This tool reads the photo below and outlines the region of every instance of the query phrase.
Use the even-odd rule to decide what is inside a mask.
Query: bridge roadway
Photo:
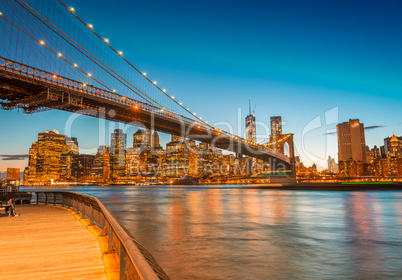
[[[0,279],[74,279],[107,279],[100,246],[95,236],[68,211],[58,207],[29,205],[31,206],[16,206],[16,212],[22,214],[18,217],[8,217],[2,211],[0,218],[1,235],[0,240]]]
[[[0,102],[2,108],[8,110],[18,108],[23,109],[27,114],[52,109],[57,109],[110,120],[123,123],[146,127],[155,130],[180,136],[184,135],[188,138],[208,143],[222,149],[271,162],[282,163],[289,169],[291,162],[290,158],[266,146],[257,144],[208,125],[136,100],[102,89],[88,85],[48,72],[26,65],[0,57]]]

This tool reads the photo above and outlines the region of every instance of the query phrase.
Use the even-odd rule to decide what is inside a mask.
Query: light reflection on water
[[[151,252],[158,262],[172,279],[331,279],[348,278],[352,279],[393,278],[402,278],[402,192],[331,192],[309,191],[286,191],[255,189],[242,189],[236,185],[231,188],[220,186],[206,188],[201,186],[172,188],[164,187],[108,186],[104,187],[86,186],[74,186],[61,189],[92,195],[100,198],[132,233],[140,243]],[[52,188],[40,188],[48,191]]]

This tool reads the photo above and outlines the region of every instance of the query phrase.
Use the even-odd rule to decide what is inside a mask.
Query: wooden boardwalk
[[[67,210],[57,207],[32,205],[22,206],[16,205],[16,212],[22,215],[18,217],[9,217],[4,215],[4,210],[0,215],[0,279],[106,279],[105,269],[99,244],[95,236]]]

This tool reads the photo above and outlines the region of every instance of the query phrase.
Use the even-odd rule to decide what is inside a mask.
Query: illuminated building
[[[66,136],[58,133],[60,132],[56,131],[48,131],[38,134],[38,142],[32,144],[30,151],[29,168],[28,177],[30,183],[47,183],[60,180],[61,158],[62,154],[66,153],[70,150],[66,143]]]
[[[371,163],[372,172],[374,176],[379,177],[398,177],[402,175],[402,141],[402,137],[396,137],[394,133],[393,136],[384,139],[384,146],[381,146],[381,156],[380,151],[376,146],[371,151],[372,158]]]
[[[60,158],[60,181],[67,182],[72,182],[77,180],[73,172],[73,166],[77,159],[78,153],[76,153],[71,150],[67,152],[62,154]]]
[[[338,156],[339,172],[345,176],[349,177],[362,176],[364,173],[364,164],[367,164],[366,149],[364,126],[364,124],[360,123],[358,119],[350,119],[349,122],[345,122],[337,125],[338,151]]]
[[[160,147],[159,136],[157,132],[158,131],[154,131],[152,141],[152,148],[158,148]]]
[[[221,172],[227,175],[233,174],[234,170],[235,162],[235,157],[233,154],[229,154],[227,155],[223,155],[222,158],[222,163]]]
[[[131,148],[127,148],[126,151],[126,174],[127,176],[132,177],[136,176],[141,173],[141,170],[140,170],[142,163],[140,158],[141,150],[139,147],[135,147]]]
[[[361,160],[357,160],[350,159],[343,161],[341,161],[339,163],[339,173],[346,177],[353,177],[362,176],[364,173],[364,166],[362,161]]]
[[[251,106],[249,103],[249,114],[250,115],[246,116],[246,139],[255,143],[257,142],[256,137],[256,132],[255,115],[251,113]],[[256,165],[254,164],[258,161],[254,158],[250,157],[251,160],[253,165]]]
[[[399,157],[397,160],[397,177],[402,177],[402,157]]]
[[[67,182],[77,181],[77,177],[74,175],[73,170],[73,165],[76,160],[79,153],[79,149],[78,142],[77,138],[67,137],[66,140],[66,145],[68,146],[68,150],[60,156],[60,181]]]
[[[133,147],[136,148],[140,148],[145,149],[146,143],[147,143],[145,139],[146,135],[145,134],[145,130],[141,129],[138,129],[133,135]]]
[[[180,137],[172,135],[172,141],[166,145],[166,171],[165,173],[167,177],[178,177],[180,178],[188,174],[189,158],[189,150],[185,141]]]
[[[189,164],[188,169],[189,167],[188,174],[188,175],[193,177],[197,177],[200,172],[200,161],[201,157],[199,155],[199,149],[196,145],[194,140],[189,140],[187,143],[187,147],[189,150]]]
[[[348,122],[342,123],[337,125],[338,149],[338,162],[347,160],[351,159],[355,160],[359,160],[366,164],[366,148],[364,127],[364,123],[359,123],[358,119],[352,119]]]
[[[281,116],[274,116],[270,118],[271,128],[271,135],[275,137],[276,136],[282,135],[282,123]]]
[[[115,129],[111,136],[110,156],[110,160],[111,174],[112,179],[119,179],[125,176],[125,156],[126,140],[126,136],[121,129]]]
[[[98,182],[105,183],[109,182],[111,173],[110,168],[110,158],[109,147],[104,146],[100,146],[94,159],[92,164],[91,173],[91,177],[93,181]]]
[[[249,103],[249,114],[250,115],[246,116],[246,139],[255,143],[257,142],[256,137],[256,128],[255,119],[255,115],[251,113],[251,106]]]
[[[209,144],[202,142],[199,145],[199,149],[200,153],[199,154],[201,158],[200,163],[200,165],[203,175],[208,175],[214,173],[213,168],[215,163],[214,158],[215,160],[214,150],[213,148],[209,146]]]
[[[18,181],[20,180],[20,169],[18,168],[7,168],[6,178],[7,180]]]
[[[396,137],[394,133],[392,137],[385,138],[384,141],[385,155],[386,153],[387,158],[397,158],[402,156],[402,137]]]
[[[28,170],[24,180],[25,183],[34,183],[36,180],[36,172],[38,148],[38,143],[34,142],[36,143],[32,143],[32,145],[29,151]]]
[[[74,159],[74,161],[72,166],[72,170],[73,178],[74,176],[76,182],[87,182],[91,181],[91,170],[95,156],[94,155],[90,155],[80,154],[82,155],[77,155]]]
[[[373,149],[371,149],[372,153],[372,159],[380,158],[381,157],[380,150],[376,145],[375,145]]]

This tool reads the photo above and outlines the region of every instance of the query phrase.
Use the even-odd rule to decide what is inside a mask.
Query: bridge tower
[[[274,116],[270,118],[271,128],[271,133],[270,138],[269,147],[282,154],[285,154],[285,145],[287,144],[289,148],[289,153],[290,163],[288,167],[291,182],[296,179],[296,166],[295,155],[293,133],[286,134],[282,134],[282,123],[281,116]]]

